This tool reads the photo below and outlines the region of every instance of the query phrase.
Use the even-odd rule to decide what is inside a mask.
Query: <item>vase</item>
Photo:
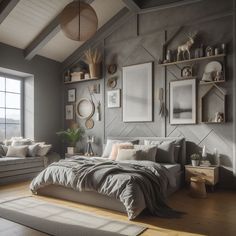
[[[75,147],[67,147],[67,153],[71,155],[75,154]]]
[[[89,64],[90,78],[99,78],[100,76],[100,70],[101,64],[100,63],[98,64]]]
[[[191,160],[192,166],[195,166],[193,167],[198,166],[199,166],[200,162],[199,160]]]

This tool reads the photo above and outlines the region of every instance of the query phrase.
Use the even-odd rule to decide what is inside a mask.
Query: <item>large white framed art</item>
[[[148,122],[153,121],[153,90],[152,86],[153,82],[153,65],[152,61],[147,63],[141,64],[136,65],[126,66],[122,68],[123,78],[123,122]]]
[[[197,105],[196,96],[196,79],[187,79],[183,80],[179,80],[171,81],[170,84],[170,123],[171,125],[184,124],[196,124],[196,109]]]

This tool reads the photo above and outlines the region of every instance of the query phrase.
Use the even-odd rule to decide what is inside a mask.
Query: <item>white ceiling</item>
[[[62,10],[71,0],[20,0],[20,1],[3,22],[0,26],[0,42],[19,48],[25,49],[35,38]],[[62,62],[78,48],[83,44],[80,42],[73,41],[65,37],[61,31],[55,36],[37,53],[40,55],[58,61]],[[99,28],[102,26],[124,7],[122,0],[94,0],[91,5],[97,13]]]

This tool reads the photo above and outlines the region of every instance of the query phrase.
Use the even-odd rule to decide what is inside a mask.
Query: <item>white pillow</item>
[[[138,156],[140,151],[132,149],[119,149],[118,152],[117,156],[116,161],[133,160],[138,160]]]
[[[39,145],[39,149],[37,153],[37,156],[46,156],[48,152],[49,152],[52,146],[51,144],[46,144],[42,145]]]
[[[25,158],[27,154],[28,148],[28,146],[9,146],[8,149],[6,156],[7,157],[18,157]]]
[[[20,139],[18,140],[13,140],[11,144],[11,146],[16,146],[31,145],[32,144],[32,140],[28,139]]]
[[[138,140],[117,140],[107,139],[107,142],[104,149],[102,156],[104,158],[109,158],[110,155],[112,150],[113,144],[124,143],[125,143],[129,142],[133,144],[137,144],[138,142]]]

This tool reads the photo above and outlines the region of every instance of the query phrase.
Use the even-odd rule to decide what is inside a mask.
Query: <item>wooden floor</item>
[[[186,212],[186,214],[180,219],[164,219],[148,216],[139,217],[135,223],[143,225],[149,228],[141,236],[166,236],[191,235],[234,236],[236,235],[236,192],[217,191],[213,193],[208,193],[208,199],[193,199],[188,196],[188,191],[184,189],[179,191],[170,197],[168,200],[169,205],[175,209]],[[7,236],[44,236],[45,234],[6,220],[0,218],[0,235]],[[128,221],[126,216],[123,214],[97,208],[54,199],[51,198],[39,197],[50,202],[55,202],[64,205],[72,206],[95,213],[99,215],[111,217],[118,220]],[[6,197],[17,197],[31,194],[28,188],[29,184],[28,182],[0,187],[0,200]]]

